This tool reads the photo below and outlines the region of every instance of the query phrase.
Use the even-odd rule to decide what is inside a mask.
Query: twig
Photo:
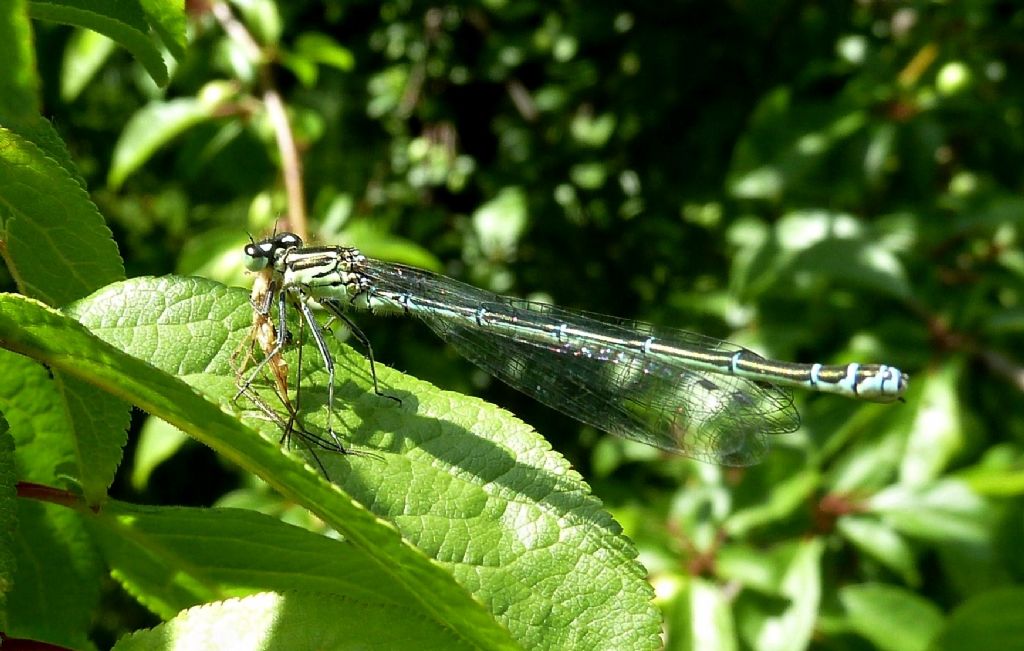
[[[17,496],[26,499],[52,503],[72,508],[82,508],[84,504],[82,497],[69,491],[31,482],[18,482],[16,488]]]
[[[308,222],[306,213],[301,161],[284,102],[274,83],[271,67],[263,49],[242,22],[235,17],[226,3],[219,1],[211,3],[211,11],[229,37],[240,46],[257,66],[259,82],[263,103],[274,131],[280,158],[288,206],[288,228],[304,240],[308,239]]]
[[[984,346],[973,337],[952,330],[942,319],[926,310],[925,305],[913,300],[910,305],[915,312],[924,318],[933,339],[943,350],[964,352],[983,361],[988,368],[997,375],[1005,378],[1019,391],[1024,392],[1024,367],[1008,356]]]
[[[1014,364],[1010,359],[1003,355],[994,351],[983,349],[977,353],[986,363],[993,372],[1003,376],[1016,386],[1019,391],[1024,392],[1024,367]]]

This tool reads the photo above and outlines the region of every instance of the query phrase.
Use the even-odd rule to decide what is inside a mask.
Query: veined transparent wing
[[[690,332],[570,310],[546,304],[504,297],[416,268],[370,260],[359,270],[373,283],[372,300],[413,313],[469,360],[514,388],[578,420],[618,436],[702,460],[733,466],[756,464],[768,449],[767,436],[797,430],[800,420],[788,391],[768,383],[695,369],[669,356],[647,354],[635,343],[650,336],[674,346],[756,355],[734,344]],[[562,334],[566,323],[572,332],[593,332],[594,338]]]

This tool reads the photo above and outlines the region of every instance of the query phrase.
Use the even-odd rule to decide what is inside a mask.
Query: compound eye
[[[261,255],[251,246],[247,246],[245,249],[243,259],[243,263],[246,269],[253,272],[264,270],[269,265],[269,261],[265,256]]]
[[[248,271],[259,271],[267,267],[270,263],[270,256],[274,248],[269,242],[248,243],[244,248],[244,265]]]
[[[302,240],[295,234],[287,232],[282,232],[276,239],[277,246],[286,247],[297,247],[302,245]]]

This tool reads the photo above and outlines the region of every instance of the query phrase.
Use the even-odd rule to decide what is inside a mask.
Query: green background
[[[547,510],[525,509],[522,522],[495,525],[521,499],[551,505],[523,474],[497,498],[486,489],[507,470],[490,456],[507,441],[513,459],[545,444],[509,415],[449,395],[391,372],[404,404],[473,436],[432,438],[431,425],[364,399],[365,361],[346,350],[356,440],[386,451],[385,460],[328,461],[333,480],[413,545],[355,526],[342,534],[360,550],[338,576],[372,565],[391,577],[315,585],[303,579],[279,585],[225,578],[223,564],[251,528],[272,525],[206,507],[242,506],[321,532],[362,516],[330,510],[338,494],[297,497],[315,473],[288,475],[230,427],[204,437],[197,411],[173,420],[176,384],[145,386],[146,372],[119,358],[21,301],[0,304],[3,346],[46,363],[49,370],[5,351],[0,403],[18,452],[6,454],[11,478],[64,488],[92,505],[108,502],[109,519],[56,525],[70,513],[18,488],[16,548],[50,544],[78,562],[81,590],[55,590],[60,572],[35,578],[39,605],[59,592],[69,613],[57,631],[32,624],[47,611],[25,597],[25,556],[0,563],[8,634],[80,648],[103,646],[201,603],[214,603],[210,626],[232,626],[247,585],[290,595],[312,624],[285,618],[284,637],[321,627],[365,629],[363,642],[383,644],[396,610],[411,608],[405,640],[475,646],[502,633],[526,648],[862,649],[1008,648],[1024,639],[1024,508],[1024,255],[1021,244],[1024,147],[1023,10],[1008,2],[814,3],[272,2],[195,3],[15,1],[0,15],[0,128],[0,217],[4,223],[0,286],[59,308],[108,287],[67,312],[110,345],[181,378],[223,407],[233,391],[226,357],[242,337],[249,318],[243,274],[241,246],[282,226],[313,241],[358,246],[369,256],[424,267],[496,292],[697,331],[788,361],[889,363],[912,376],[905,404],[867,405],[837,397],[798,394],[803,428],[777,440],[762,465],[746,469],[716,468],[609,437],[488,379],[413,320],[357,317],[381,364],[454,392],[481,397],[524,420],[558,452],[536,452],[540,475],[580,472],[604,510],[574,475],[556,490],[577,496],[544,534],[583,526],[581,538],[540,561],[517,548]],[[139,560],[172,542],[123,548],[119,526],[155,527],[135,510],[149,507],[197,544],[216,526],[226,550],[174,595]],[[273,98],[281,97],[299,158],[303,199],[286,187]],[[136,411],[122,452],[128,413],[110,393],[160,415],[221,454]],[[460,586],[475,597],[442,613],[422,595]],[[257,566],[321,537],[240,554]],[[498,589],[521,581],[552,597],[540,603]],[[348,624],[317,592],[335,594],[360,616]],[[572,573],[590,557],[615,560],[594,575]],[[192,296],[189,311],[160,303],[160,293]],[[469,559],[501,570],[488,578],[459,564]],[[551,604],[583,603],[575,614],[551,611]],[[472,467],[465,491],[447,484]],[[505,575],[510,554],[527,569]],[[172,276],[112,286],[117,279]],[[140,636],[122,645],[161,646]],[[475,507],[498,498],[503,511]],[[324,646],[355,644],[341,634]],[[249,602],[253,619],[268,604]]]

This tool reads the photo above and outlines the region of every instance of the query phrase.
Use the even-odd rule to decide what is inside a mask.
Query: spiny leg
[[[305,318],[299,318],[299,334],[298,341],[295,400],[294,406],[295,412],[295,419],[297,419],[301,408],[301,397],[303,358],[305,340]],[[331,430],[331,435],[335,442],[329,441],[317,435],[311,433],[300,427],[297,431],[307,445],[311,442],[323,449],[337,453],[347,455],[352,453],[343,446]]]
[[[303,350],[305,343],[305,335],[304,320],[299,318],[299,332],[296,371],[295,404],[295,411],[297,415],[300,411],[301,407],[302,372],[303,364]]]
[[[322,331],[306,301],[306,296],[299,287],[288,288],[294,295],[302,317],[308,326],[328,373],[327,431],[329,435],[339,447],[344,447],[334,431],[332,425],[334,398],[334,387],[335,377],[334,362],[325,342]]]
[[[295,426],[298,417],[292,413],[287,423],[252,389],[246,389],[245,396],[256,405],[265,415],[285,430],[281,440],[290,439],[290,432],[295,431],[298,437],[305,445],[314,459],[317,465],[327,480],[331,480],[329,473],[315,450],[313,442],[327,450],[334,449],[329,441],[324,440],[315,434],[306,431],[300,422]]]
[[[401,404],[401,400],[398,397],[389,395],[380,390],[377,376],[373,348],[369,339],[362,331],[347,315],[336,301],[332,299],[324,299],[319,302],[335,317],[341,320],[345,323],[359,343],[365,348],[370,365],[370,372],[374,393],[378,396],[386,397]]]

